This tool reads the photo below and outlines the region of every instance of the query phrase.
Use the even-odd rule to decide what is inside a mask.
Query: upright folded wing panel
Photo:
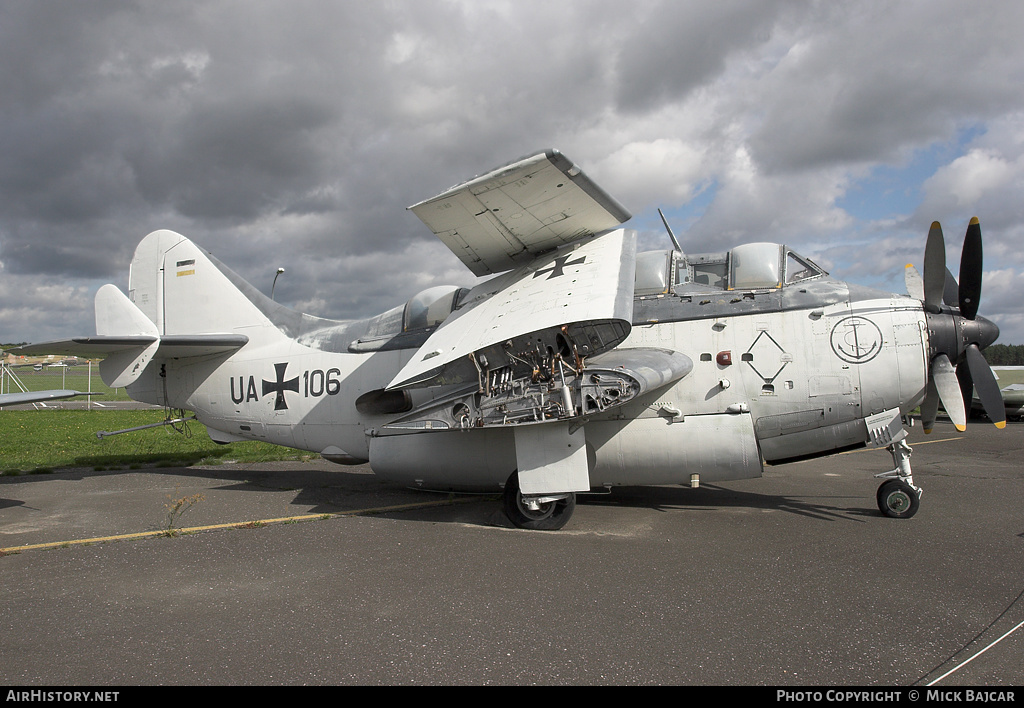
[[[540,254],[614,228],[632,217],[630,213],[560,153],[555,150],[548,150],[515,162],[452,188],[440,195],[409,208],[478,276],[500,273],[527,264]]]

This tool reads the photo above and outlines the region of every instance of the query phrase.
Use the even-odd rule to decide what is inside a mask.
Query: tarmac
[[[885,519],[876,509],[874,476],[893,467],[889,453],[872,449],[768,468],[762,478],[700,487],[621,488],[607,495],[581,497],[573,517],[561,532],[531,532],[511,528],[496,497],[453,497],[407,490],[381,482],[366,469],[319,462],[106,471],[76,469],[41,475],[0,478],[0,681],[7,686],[294,685],[675,685],[933,687],[1024,686],[1024,423],[1001,430],[975,420],[963,434],[941,419],[930,437],[912,429],[914,479],[924,490],[918,515],[908,520]],[[168,504],[187,502],[169,518]]]

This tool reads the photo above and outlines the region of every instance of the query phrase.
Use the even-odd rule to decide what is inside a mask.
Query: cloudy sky
[[[980,217],[986,246],[981,312],[1001,325],[1003,343],[1024,343],[1024,2],[898,1],[462,0],[136,2],[7,0],[0,10],[0,342],[41,341],[94,332],[92,297],[105,281],[127,288],[127,266],[137,242],[150,231],[167,227],[192,238],[268,294],[278,266],[277,300],[312,314],[340,319],[376,314],[435,284],[472,284],[475,279],[405,207],[515,158],[550,146],[561,150],[631,211],[644,249],[669,246],[655,209],[663,207],[687,251],[718,251],[749,241],[784,241],[843,279],[902,293],[904,264],[920,264],[930,221],[944,224],[950,270],[957,272],[964,229],[972,215]]]

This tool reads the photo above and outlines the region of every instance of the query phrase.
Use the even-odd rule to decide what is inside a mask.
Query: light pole
[[[283,267],[279,267],[276,272],[273,282],[272,287],[272,300],[274,300],[274,290],[276,287],[276,282],[278,278],[281,274],[285,272],[285,270]]]

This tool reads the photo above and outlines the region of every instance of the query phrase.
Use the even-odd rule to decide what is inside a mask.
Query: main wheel
[[[879,488],[876,495],[878,507],[882,514],[891,518],[911,518],[918,511],[920,500],[918,492],[907,483],[897,479],[893,479],[882,484]]]
[[[519,486],[518,473],[513,473],[506,484],[503,495],[503,502],[505,514],[514,525],[519,528],[534,530],[557,530],[562,528],[569,520],[574,510],[576,502],[575,494],[570,493],[567,497],[542,503],[533,508],[524,500]]]

